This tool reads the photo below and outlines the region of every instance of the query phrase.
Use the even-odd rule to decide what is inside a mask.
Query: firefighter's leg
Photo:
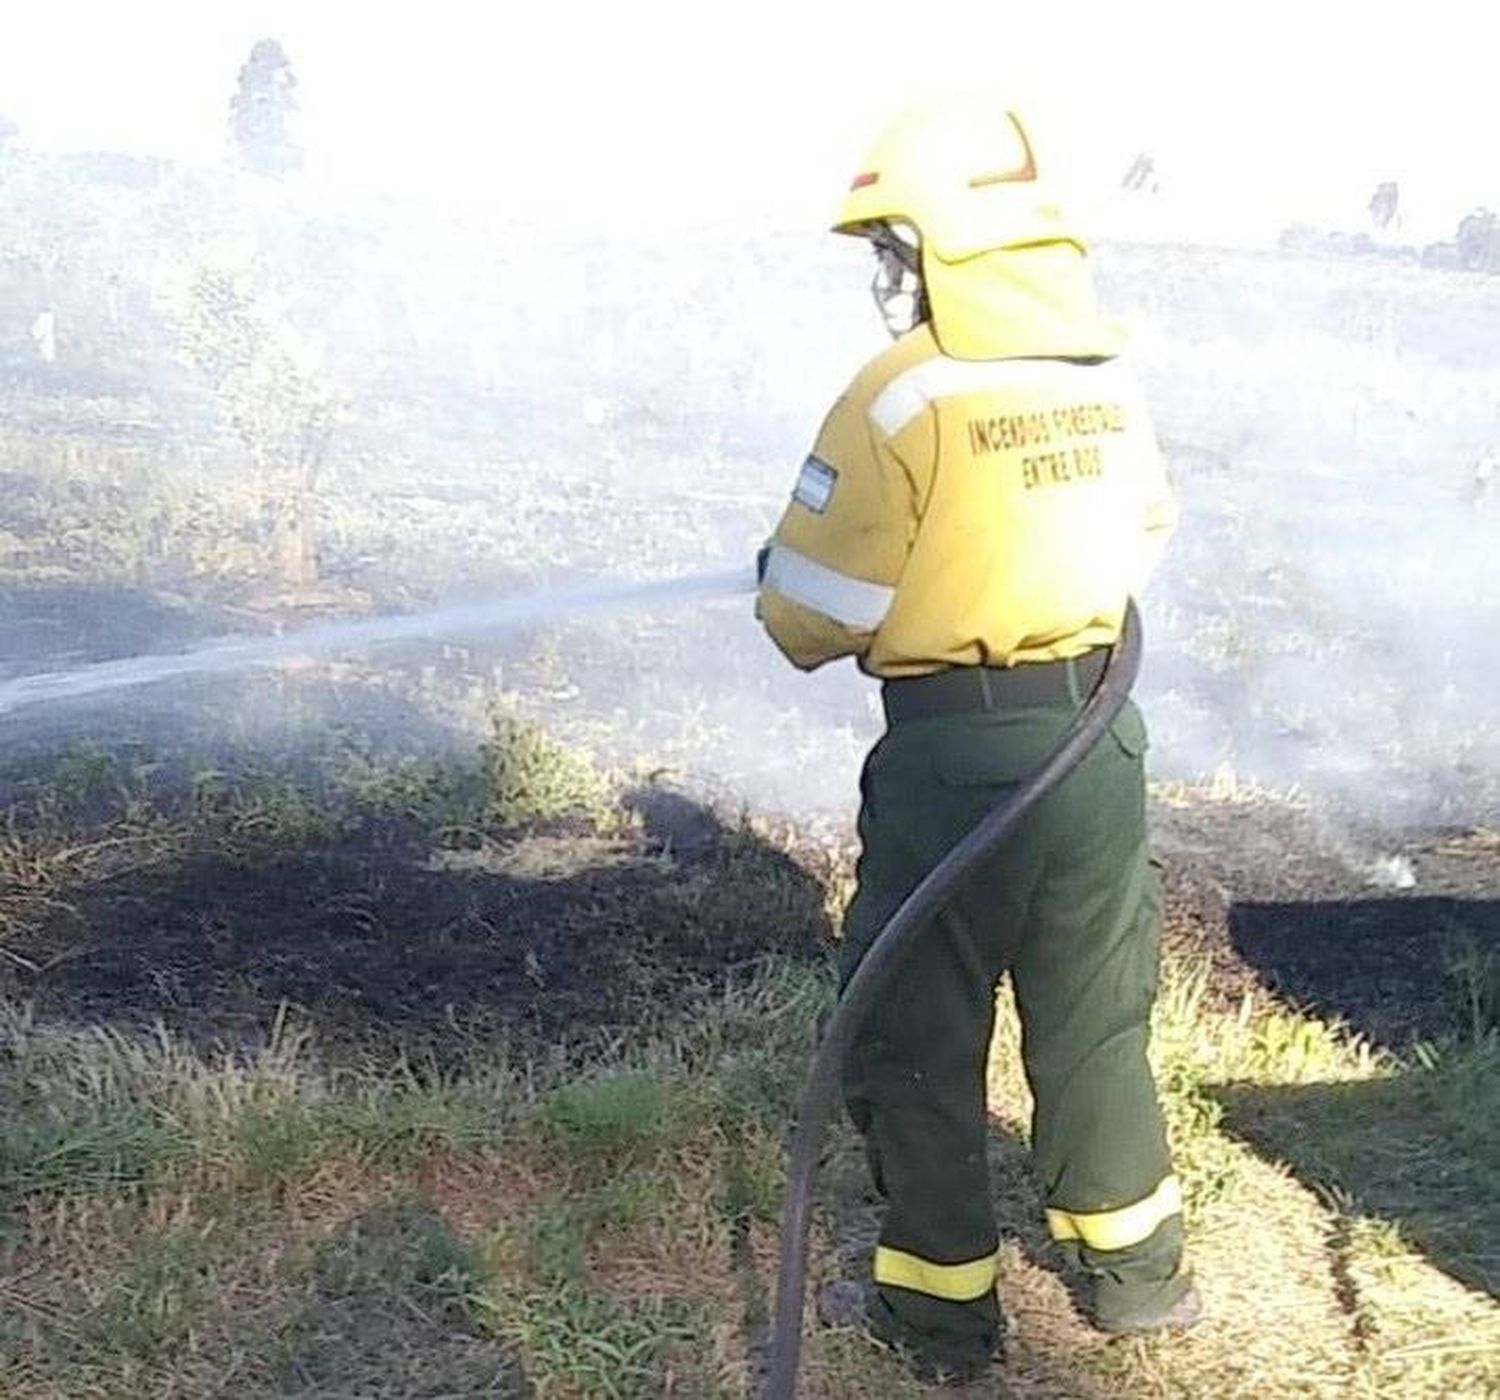
[[[945,920],[943,929],[932,929],[897,975],[890,996],[877,1006],[851,1049],[844,1079],[849,1110],[865,1141],[875,1183],[885,1202],[885,1214],[873,1264],[878,1332],[960,1372],[991,1355],[999,1344],[999,1314],[994,1292],[998,1241],[990,1200],[987,1162],[984,1068],[993,1014],[992,978],[971,965],[967,939],[955,920]],[[844,946],[846,968],[899,902],[866,881],[850,911]]]
[[[1006,955],[1005,939],[996,930],[1014,927],[1022,893],[1011,879],[1012,901],[988,909],[984,921],[948,915],[919,939],[854,1043],[846,1069],[845,1088],[849,1110],[866,1141],[875,1182],[887,1207],[875,1260],[875,1331],[961,1373],[986,1362],[999,1344],[999,1312],[994,1293],[998,1247],[986,1156],[985,1068],[994,1012],[994,987]],[[906,894],[994,800],[994,792],[974,787],[956,790],[943,781],[938,760],[945,749],[945,725],[940,721],[885,739],[867,764],[860,827],[863,844],[856,895],[847,914],[840,964],[845,981]]]
[[[1160,904],[1156,874],[1147,857],[1142,762],[1146,731],[1132,705],[1060,792],[1054,814],[1062,840],[1052,844],[1013,965],[1026,1069],[1034,1094],[1033,1155],[1043,1184],[1050,1233],[1091,1279],[1096,1320],[1107,1329],[1149,1327],[1181,1303],[1190,1285],[1181,1271],[1182,1236],[1180,1191],[1171,1169],[1163,1121],[1146,1053],[1159,958]]]

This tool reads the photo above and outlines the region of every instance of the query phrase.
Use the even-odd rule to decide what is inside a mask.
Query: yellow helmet
[[[969,94],[926,103],[902,113],[881,132],[849,188],[833,227],[835,231],[868,236],[884,224],[910,225],[920,237],[924,251],[950,264],[992,250],[1065,242],[1084,248],[1083,238],[1065,215],[1035,154],[1031,137],[1019,116],[1001,101],[985,94]]]

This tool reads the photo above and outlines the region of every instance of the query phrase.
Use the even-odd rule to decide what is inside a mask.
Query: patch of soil
[[[721,832],[694,851],[676,855],[645,840],[601,854],[597,841],[576,841],[571,869],[563,861],[569,843],[541,837],[530,861],[523,841],[492,863],[474,860],[438,867],[376,847],[305,851],[253,860],[218,852],[198,853],[170,870],[123,875],[69,896],[69,908],[45,912],[31,934],[8,947],[36,969],[11,959],[0,973],[0,991],[32,1001],[45,1015],[139,1027],[158,1021],[196,1043],[256,1044],[284,1007],[327,1042],[424,1044],[442,1052],[499,1034],[548,1045],[633,1024],[717,991],[768,954],[815,957],[827,934],[822,887],[784,854],[741,832]]]

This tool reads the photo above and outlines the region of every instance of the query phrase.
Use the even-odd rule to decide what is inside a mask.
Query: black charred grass
[[[54,1018],[144,1033],[158,1024],[202,1048],[255,1049],[273,1023],[287,1015],[316,1035],[323,1053],[456,1064],[502,1041],[534,1052],[594,1043],[722,991],[768,957],[820,958],[827,931],[823,888],[802,862],[748,826],[695,807],[691,841],[666,838],[622,804],[609,778],[532,727],[502,719],[474,758],[379,760],[341,748],[319,767],[199,768],[175,782],[130,757],[90,749],[63,754],[51,776],[30,775],[18,784],[0,840],[0,991]]]

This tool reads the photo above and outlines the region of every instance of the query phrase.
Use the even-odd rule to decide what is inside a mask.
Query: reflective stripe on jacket
[[[757,611],[773,639],[795,664],[806,669],[851,654],[874,676],[899,677],[965,664],[1000,665],[1067,658],[1116,639],[1126,597],[1140,590],[1176,520],[1176,508],[1140,387],[1122,361],[1033,358],[956,359],[942,352],[929,325],[921,325],[868,364],[828,415],[772,540]]]

